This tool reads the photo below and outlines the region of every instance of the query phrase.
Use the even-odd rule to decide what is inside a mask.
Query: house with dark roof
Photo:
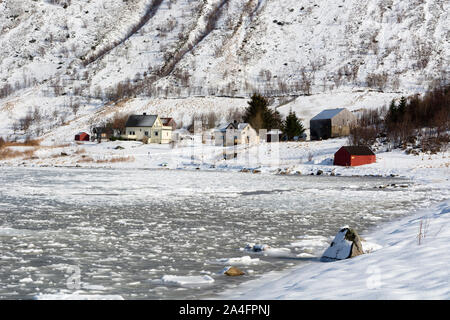
[[[376,162],[376,156],[370,148],[366,146],[343,146],[335,153],[334,158],[334,165],[345,166],[358,166],[372,163]]]
[[[126,128],[124,138],[130,140],[138,140],[147,141],[147,143],[157,143],[161,144],[170,143],[172,140],[172,126],[165,126],[161,120],[158,115],[147,115],[145,112],[141,115],[133,115],[129,116],[125,126]]]
[[[231,146],[241,144],[259,144],[259,137],[256,131],[250,124],[246,123],[231,122],[231,123],[218,127],[214,132],[214,138],[216,146]]]
[[[336,109],[328,109],[324,110],[310,120],[310,136],[311,140],[317,140],[326,139],[344,136],[348,136],[350,133],[350,127],[356,123],[356,116],[351,113],[350,111],[345,108],[338,108]]]

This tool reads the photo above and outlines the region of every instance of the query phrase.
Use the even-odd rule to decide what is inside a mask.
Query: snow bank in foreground
[[[327,263],[313,263],[293,269],[287,272],[271,273],[257,280],[246,283],[236,289],[224,293],[222,298],[243,299],[443,299],[450,299],[450,274],[449,270],[450,260],[450,206],[450,199],[431,209],[383,227],[365,239],[378,243],[377,251],[346,260]],[[419,245],[419,231],[422,224],[422,237]]]

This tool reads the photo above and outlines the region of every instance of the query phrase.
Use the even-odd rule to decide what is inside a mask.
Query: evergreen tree
[[[282,123],[281,117],[278,111],[273,111],[268,107],[268,103],[267,99],[262,96],[258,94],[254,94],[249,102],[248,101],[248,106],[243,117],[243,121],[249,123],[257,132],[261,129],[278,129],[281,127]]]
[[[394,98],[391,102],[387,116],[388,122],[393,123],[394,123],[397,121],[398,117],[398,108],[395,102],[395,100]]]
[[[403,95],[400,100],[399,104],[397,108],[397,120],[401,120],[403,119],[406,112],[406,107],[407,101],[405,97]]]
[[[280,114],[278,111],[274,111],[270,109],[267,109],[264,119],[264,128],[269,130],[272,129],[281,129],[283,125],[283,122]]]
[[[293,138],[297,136],[301,136],[304,133],[305,129],[303,125],[296,115],[295,112],[290,111],[289,115],[286,118],[283,125],[283,130],[289,140],[293,140]]]
[[[243,117],[243,121],[249,123],[254,129],[258,131],[259,129],[263,128],[264,124],[264,114],[268,104],[266,99],[260,95],[254,94],[249,102],[248,101],[248,106]]]

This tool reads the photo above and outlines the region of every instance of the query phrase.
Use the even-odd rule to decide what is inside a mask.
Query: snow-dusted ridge
[[[45,133],[64,122],[76,121],[81,117],[87,118],[86,122],[95,120],[96,113],[112,109],[105,98],[118,83],[130,79],[140,97],[150,104],[160,103],[152,98],[211,96],[211,108],[220,111],[221,100],[213,96],[246,96],[255,91],[279,95],[312,93],[311,100],[319,94],[347,94],[351,100],[358,100],[358,90],[367,88],[367,81],[371,77],[385,83],[373,85],[376,91],[381,86],[388,96],[407,95],[422,92],[436,79],[448,79],[450,50],[449,3],[443,0],[409,1],[392,0],[374,1],[339,0],[304,2],[293,0],[255,0],[244,2],[239,0],[169,1],[131,0],[127,1],[73,0],[66,7],[53,1],[22,1],[6,0],[0,3],[0,88],[10,85],[7,95],[0,95],[0,136],[12,134],[12,124],[29,110],[38,108],[46,120],[39,125]],[[186,109],[178,105],[174,116],[180,120],[193,109],[199,112],[192,101],[186,101]],[[70,107],[71,102],[81,104],[78,113],[74,114]],[[321,102],[320,108],[327,107],[334,99],[328,99]],[[381,94],[376,106],[386,102]],[[239,99],[231,105],[241,105]],[[130,104],[122,101],[119,106]]]

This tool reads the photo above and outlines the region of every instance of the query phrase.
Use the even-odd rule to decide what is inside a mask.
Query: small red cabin
[[[345,166],[358,166],[372,163],[376,162],[376,156],[370,148],[366,146],[343,146],[335,153],[334,158],[334,165]]]
[[[90,135],[84,132],[81,132],[75,135],[75,141],[90,141]]]

